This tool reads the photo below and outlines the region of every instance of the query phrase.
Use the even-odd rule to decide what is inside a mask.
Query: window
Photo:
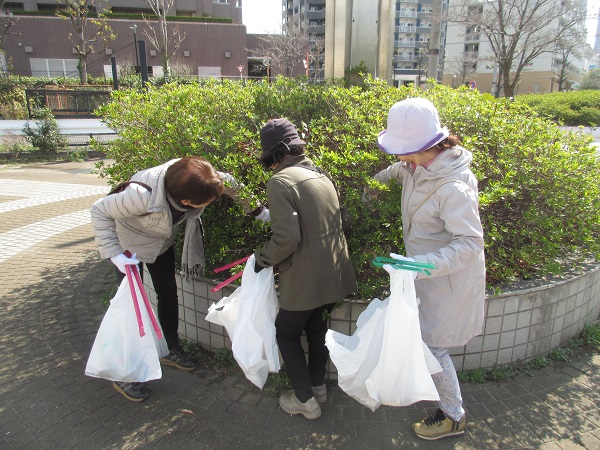
[[[227,0],[213,0],[213,3],[219,3],[226,4],[230,2]]]
[[[33,77],[62,77],[60,76],[75,78],[79,77],[78,68],[77,70],[78,60],[76,59],[55,59],[31,58],[30,62],[32,74]]]

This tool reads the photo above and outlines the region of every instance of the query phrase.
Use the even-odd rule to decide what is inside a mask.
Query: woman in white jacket
[[[477,180],[469,168],[472,158],[471,152],[459,146],[459,140],[440,124],[437,110],[431,102],[422,98],[410,98],[393,105],[389,112],[387,127],[378,138],[379,147],[386,153],[397,155],[399,161],[375,175],[376,180],[385,184],[395,180],[403,185],[401,202],[404,244],[408,257],[419,262],[433,263],[436,267],[429,276],[419,273],[415,280],[416,295],[420,299],[419,314],[423,339],[442,366],[443,372],[432,375],[440,397],[439,408],[434,414],[413,425],[416,434],[423,439],[432,440],[465,434],[466,421],[458,379],[448,348],[465,345],[470,338],[481,333],[484,319],[485,269],[483,232],[478,209]],[[377,195],[377,191],[365,188],[364,201],[372,201]]]
[[[239,185],[231,175],[217,171],[207,160],[196,156],[178,158],[137,173],[116,192],[98,200],[91,208],[92,224],[100,257],[110,259],[118,269],[121,280],[127,265],[145,263],[157,295],[157,305],[158,317],[170,352],[160,363],[184,370],[193,370],[198,362],[185,352],[180,344],[178,334],[178,298],[175,274],[175,254],[173,246],[180,225],[185,223],[185,233],[182,256],[182,271],[187,275],[200,275],[204,269],[205,264],[202,227],[200,217],[205,207],[224,194],[233,198],[241,204],[245,212],[260,220],[269,220],[269,210],[261,206],[253,210],[249,203],[236,198]],[[144,383],[113,382],[113,387],[130,401],[144,401],[152,392]],[[126,249],[132,253],[132,257],[125,256]]]

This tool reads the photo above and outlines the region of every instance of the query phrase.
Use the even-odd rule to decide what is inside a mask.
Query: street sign
[[[241,76],[241,73],[242,75],[244,69],[244,65],[238,65],[237,68]]]
[[[471,89],[475,89],[476,87],[476,81],[471,81],[469,84],[469,85]]]

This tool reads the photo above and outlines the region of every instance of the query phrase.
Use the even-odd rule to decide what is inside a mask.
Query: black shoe
[[[118,392],[131,401],[138,402],[144,401],[146,399],[150,396],[152,391],[144,383],[136,382],[121,382],[113,381],[113,388]]]
[[[160,359],[160,363],[164,365],[171,366],[175,367],[181,370],[193,370],[197,365],[198,361],[186,354],[181,346],[173,348],[168,355]]]

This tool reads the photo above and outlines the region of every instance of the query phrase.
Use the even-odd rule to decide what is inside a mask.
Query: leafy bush
[[[517,97],[517,102],[527,104],[541,116],[561,124],[573,126],[600,126],[600,90],[582,90],[584,91],[566,92],[559,92],[547,94],[533,94],[521,95]]]
[[[560,270],[557,258],[578,248],[598,253],[600,188],[597,182],[600,172],[600,163],[588,137],[563,133],[558,127],[536,116],[527,105],[482,96],[475,91],[431,85],[426,93],[407,86],[399,89],[368,79],[363,87],[345,88],[335,84],[316,86],[278,77],[275,83],[257,82],[249,83],[209,81],[180,86],[169,84],[142,92],[128,91],[113,92],[113,101],[98,111],[108,125],[121,136],[104,149],[115,164],[101,165],[101,174],[114,183],[128,179],[136,171],[162,163],[172,158],[195,154],[206,157],[221,171],[229,172],[245,184],[244,194],[265,201],[265,184],[269,176],[258,164],[260,127],[270,118],[285,116],[295,123],[307,144],[307,154],[319,165],[329,171],[338,184],[342,200],[354,218],[354,229],[349,238],[349,246],[359,281],[358,297],[369,298],[382,293],[389,283],[387,273],[371,266],[374,256],[404,252],[398,186],[390,186],[371,210],[361,203],[363,187],[372,183],[372,176],[395,160],[379,150],[376,144],[377,135],[384,127],[391,104],[410,96],[425,96],[438,106],[443,123],[462,138],[465,147],[474,151],[473,169],[480,182],[480,210],[485,233],[488,282],[492,285],[505,280],[530,277],[537,273]],[[203,216],[206,225],[207,257],[209,264],[217,266],[251,253],[268,238],[268,227],[244,216],[239,206],[224,197],[206,210]]]
[[[68,143],[66,137],[60,134],[57,120],[53,116],[51,110],[47,108],[41,108],[33,115],[37,122],[37,126],[33,127],[27,122],[23,130],[27,140],[35,149],[41,152],[49,153],[62,151],[68,149]]]

